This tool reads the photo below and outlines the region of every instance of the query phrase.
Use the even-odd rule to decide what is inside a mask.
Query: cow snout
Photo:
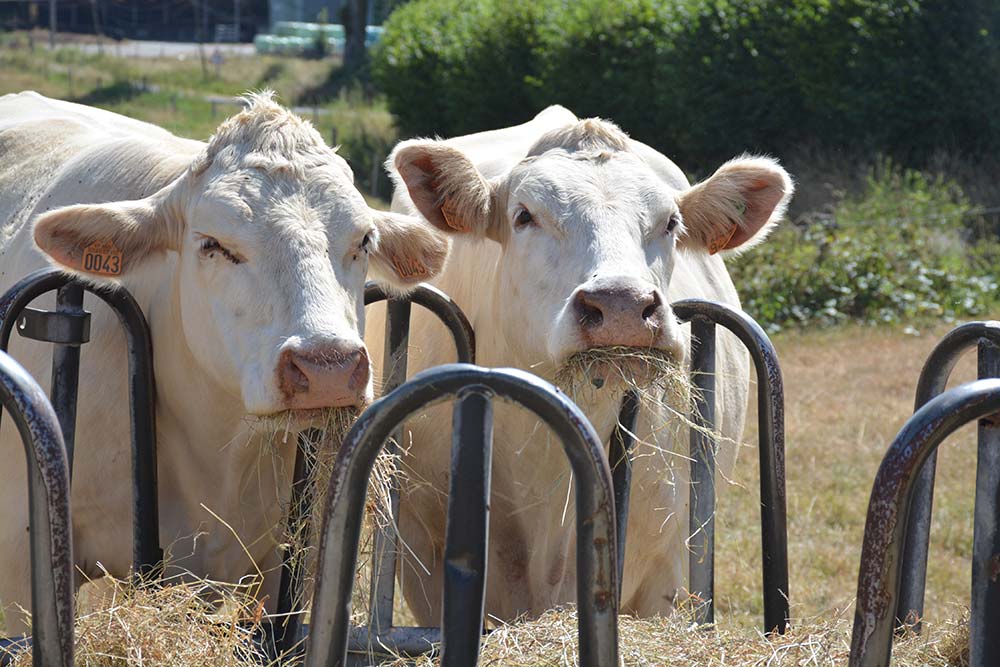
[[[613,346],[650,347],[655,345],[668,316],[662,293],[654,287],[633,280],[615,279],[594,279],[578,289],[574,297],[574,306],[580,334],[587,347],[609,347]]]
[[[366,347],[361,343],[338,340],[321,345],[288,348],[280,353],[277,370],[278,384],[287,409],[309,409],[363,405],[371,371]]]

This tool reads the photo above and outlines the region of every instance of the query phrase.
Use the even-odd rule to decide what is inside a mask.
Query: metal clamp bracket
[[[21,337],[44,342],[75,346],[80,346],[90,341],[90,329],[91,313],[87,311],[71,312],[57,312],[40,310],[26,307],[21,311],[21,315],[16,324],[16,330]]]

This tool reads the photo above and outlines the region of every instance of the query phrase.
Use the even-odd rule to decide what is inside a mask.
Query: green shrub
[[[455,135],[528,120],[538,109],[531,100],[528,82],[535,72],[535,51],[541,22],[547,11],[558,4],[552,0],[434,0],[411,2],[393,13],[385,25],[385,32],[372,54],[372,72],[377,85],[387,96],[390,108],[404,133],[412,135]]]
[[[992,84],[1000,75],[1000,46],[993,35],[1000,26],[1000,14],[990,0],[473,0],[415,0],[393,14],[374,58],[375,76],[404,132],[454,135],[520,122],[550,103],[562,103],[580,115],[602,115],[681,162],[706,168],[745,149],[783,154],[804,142],[882,152],[918,162],[942,147],[980,155],[1000,147],[1000,88]]]
[[[728,262],[745,310],[772,330],[809,323],[832,324],[848,320],[878,323],[927,317],[950,319],[983,314],[1000,306],[1000,243],[995,239],[972,239],[968,227],[976,212],[955,184],[883,162],[870,175],[865,195],[842,200],[831,213],[799,225],[784,224],[762,245]]]

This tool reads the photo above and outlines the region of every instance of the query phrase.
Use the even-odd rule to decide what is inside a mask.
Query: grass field
[[[836,616],[853,606],[865,510],[876,468],[891,439],[912,411],[914,388],[923,360],[949,325],[939,324],[915,334],[911,327],[868,328],[849,326],[829,330],[781,333],[774,338],[784,368],[786,397],[788,498],[792,607],[795,618],[809,621]],[[204,140],[231,109],[219,105],[214,116],[207,95],[235,95],[252,88],[273,87],[289,105],[306,100],[329,79],[335,63],[271,58],[232,60],[219,77],[203,77],[198,60],[155,59],[138,63],[66,50],[52,54],[40,49],[30,50],[14,36],[0,36],[0,94],[32,89],[51,96],[76,100],[153,122],[183,135]],[[959,617],[969,595],[974,471],[974,429],[968,426],[943,446],[936,490],[926,613],[931,623]],[[759,627],[761,614],[758,498],[752,415],[736,479],[721,488],[717,532],[716,581],[718,621],[727,628]],[[396,139],[391,119],[382,104],[357,93],[317,102],[317,125],[328,138],[335,127],[347,150],[355,150],[356,172],[372,168],[373,156]],[[955,378],[972,379],[974,372],[973,360],[965,360],[956,371]]]

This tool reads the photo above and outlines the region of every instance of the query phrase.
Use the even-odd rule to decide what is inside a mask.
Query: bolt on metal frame
[[[0,351],[8,351],[12,331],[16,328],[22,337],[54,343],[51,398],[66,441],[70,470],[73,461],[80,352],[79,347],[89,341],[91,315],[83,309],[83,296],[86,291],[99,298],[114,311],[125,333],[128,354],[133,486],[133,568],[144,577],[155,574],[164,557],[159,540],[155,427],[155,392],[151,335],[141,307],[125,289],[96,287],[54,268],[34,271],[10,288],[0,299]],[[43,311],[27,307],[35,298],[52,291],[57,291],[57,311]]]
[[[475,360],[475,338],[471,324],[456,303],[435,287],[423,283],[404,295],[392,295],[376,283],[370,282],[365,286],[365,306],[387,300],[384,364],[386,368],[383,393],[388,393],[406,381],[407,355],[411,307],[415,303],[429,310],[449,329],[456,347],[458,362],[472,364]],[[392,632],[397,546],[396,528],[399,509],[399,492],[394,477],[390,492],[391,523],[381,528],[375,538],[371,599],[371,622],[376,634]],[[295,651],[302,641],[304,629],[303,620],[304,610],[295,608],[304,575],[302,564],[289,550],[285,555],[278,600],[277,617],[283,620],[282,628],[275,631],[275,647],[279,655]],[[308,467],[319,435],[313,431],[306,431],[299,435],[288,521],[289,527],[310,521],[306,513],[313,506],[311,492],[306,483],[312,473]],[[386,447],[394,455],[400,433],[398,429]]]
[[[914,500],[907,518],[908,526],[902,566],[905,575],[895,611],[896,627],[920,632],[923,612],[930,527],[937,454],[935,449],[924,464],[915,483]],[[917,386],[915,401],[915,411],[944,391],[955,365],[967,351],[978,347],[978,379],[1000,377],[1000,321],[976,321],[960,325],[944,336],[928,357],[922,369]],[[980,515],[980,503],[989,503],[1000,496],[1000,450],[990,439],[998,437],[995,429],[985,430],[981,428],[978,435],[975,532],[973,570],[973,611],[986,601],[986,595],[1000,608],[1000,592],[994,590],[998,585],[991,580],[989,559],[1000,550],[1000,544],[988,552],[989,546],[983,531],[989,530],[981,521],[992,515]],[[1000,645],[992,652],[1000,665]],[[992,512],[986,504],[986,512]]]
[[[1000,448],[1000,379],[982,379],[954,388],[930,399],[911,416],[891,444],[881,463],[873,485],[867,513],[858,579],[858,587],[849,661],[849,667],[887,667],[890,662],[897,601],[904,581],[911,575],[902,562],[910,528],[907,520],[917,499],[918,480],[922,468],[939,445],[956,429],[974,420],[979,420],[981,443],[984,429],[994,458]],[[976,571],[989,561],[981,562],[983,543],[997,553],[997,495],[983,497],[977,475],[975,544],[973,554],[973,596],[970,620],[970,666],[991,667],[998,664],[996,629],[1000,623],[996,581],[985,584]],[[986,475],[995,479],[998,472],[994,466]],[[982,591],[975,590],[977,583],[984,585]]]
[[[388,652],[410,655],[425,653],[440,639],[442,666],[451,667],[476,665],[482,631],[488,527],[490,453],[492,441],[491,401],[497,397],[523,406],[547,423],[562,443],[573,472],[576,499],[578,632],[581,667],[618,665],[617,626],[618,595],[616,533],[612,478],[602,443],[581,410],[552,385],[528,373],[513,369],[490,370],[466,364],[451,364],[421,372],[365,410],[345,438],[335,464],[325,505],[324,523],[319,546],[319,563],[305,663],[307,667],[345,666],[351,634]],[[377,457],[392,432],[418,409],[455,396],[452,464],[445,548],[443,628],[439,629],[392,628],[389,632],[366,637],[364,631],[350,631],[351,601],[368,480]]]
[[[24,368],[4,352],[0,352],[0,403],[10,414],[19,432],[25,449],[28,472],[32,626],[33,637],[31,643],[33,664],[48,667],[72,667],[74,654],[74,591],[69,470],[67,452],[55,412],[42,390]],[[27,639],[0,641],[7,651],[27,650]]]

